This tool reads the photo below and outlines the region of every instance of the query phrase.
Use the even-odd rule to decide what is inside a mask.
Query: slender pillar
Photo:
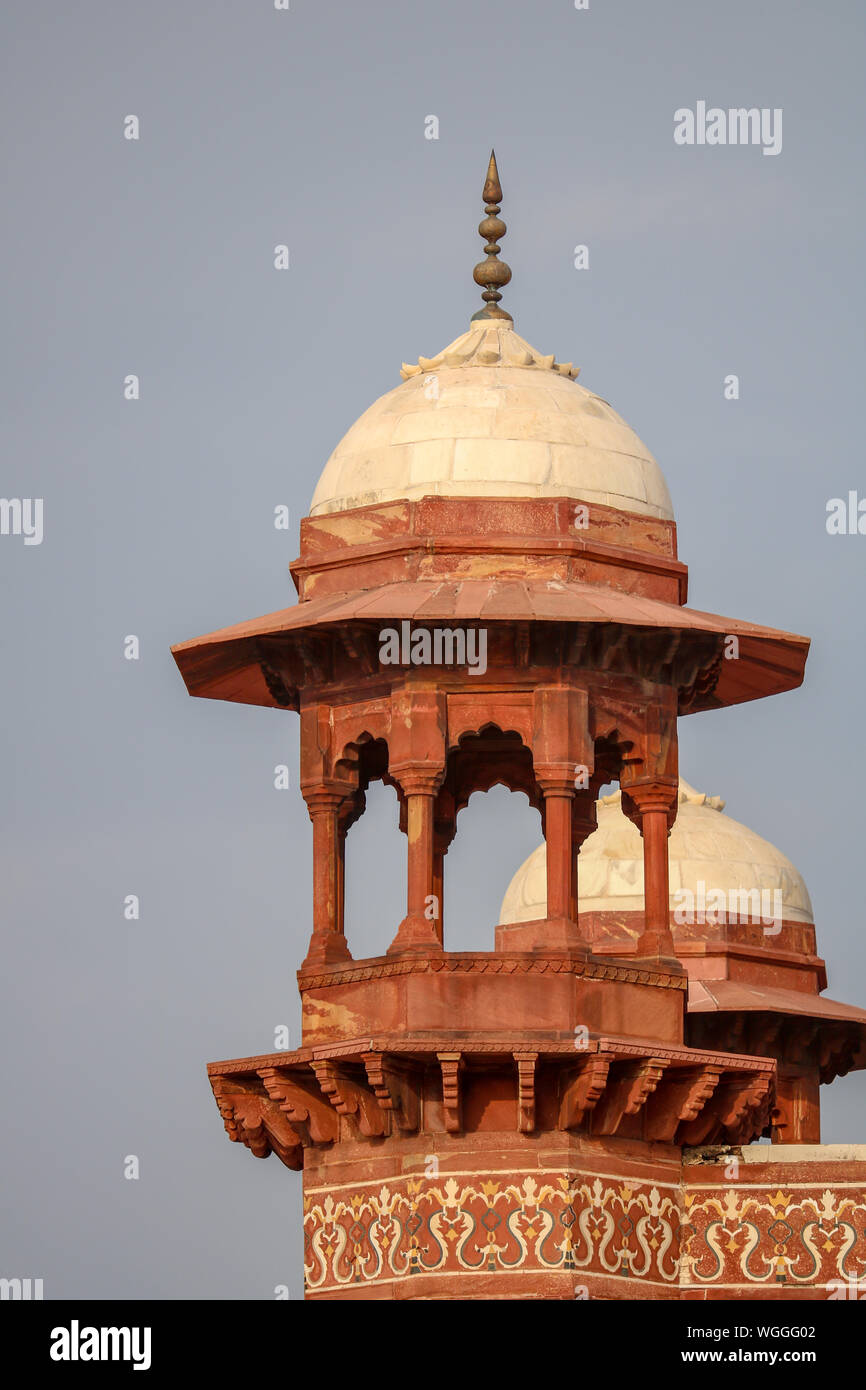
[[[441,910],[441,902],[437,903],[434,866],[434,803],[440,777],[438,773],[410,773],[399,778],[406,797],[407,853],[407,912],[389,949],[389,954],[408,952],[423,952],[433,949],[441,951],[442,943],[438,909]]]
[[[641,831],[643,843],[644,877],[644,929],[637,942],[636,956],[676,962],[675,950],[670,924],[668,837],[676,815],[678,784],[661,781],[632,784],[623,789],[623,809]]]
[[[573,842],[573,808],[574,798],[573,773],[570,767],[560,775],[554,776],[549,773],[539,779],[544,801],[544,829],[546,845],[547,899],[547,919],[543,926],[543,939],[534,944],[588,955],[588,946],[581,938],[577,921],[575,850]]]
[[[581,938],[577,916],[577,890],[573,822],[578,772],[584,768],[591,776],[594,762],[594,746],[590,731],[587,693],[559,680],[553,684],[537,686],[533,693],[533,722],[531,748],[534,775],[543,799],[543,820],[546,848],[547,898],[546,920],[538,926],[538,932],[507,933],[516,944],[522,937],[530,950],[545,946],[585,955],[589,955],[588,946]]]
[[[566,788],[555,787],[544,790],[547,878],[547,917],[556,920],[571,919],[572,879],[572,841],[571,826],[573,793]]]
[[[341,791],[321,787],[303,791],[313,826],[313,930],[304,966],[317,965],[351,959],[343,929],[343,878],[342,855],[344,840],[340,825],[340,810],[345,794]]]

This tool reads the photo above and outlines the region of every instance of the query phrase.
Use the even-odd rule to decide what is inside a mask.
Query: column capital
[[[535,777],[544,797],[566,796],[572,799],[576,795],[575,780],[575,765],[569,762],[561,764],[541,764],[535,766]]]
[[[356,794],[357,788],[351,783],[338,779],[329,778],[301,784],[301,791],[311,817],[317,811],[338,811],[344,801]]]
[[[405,796],[421,795],[433,797],[437,795],[444,776],[444,769],[438,765],[425,762],[405,762],[391,765],[389,769],[391,775],[399,784]]]
[[[679,784],[677,780],[656,778],[627,783],[621,780],[622,810],[626,816],[641,829],[643,816],[649,813],[657,812],[666,814],[669,833],[676,818]]]

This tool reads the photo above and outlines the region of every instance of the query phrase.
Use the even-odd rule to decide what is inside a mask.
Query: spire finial
[[[473,321],[491,319],[512,322],[512,316],[498,306],[501,299],[500,289],[511,281],[511,271],[507,264],[498,259],[500,248],[497,240],[507,232],[506,224],[498,216],[502,199],[502,193],[494,150],[492,150],[482,195],[487,216],[479,224],[478,232],[485,241],[486,260],[476,265],[473,272],[474,281],[483,288],[482,299],[486,306],[473,315]]]

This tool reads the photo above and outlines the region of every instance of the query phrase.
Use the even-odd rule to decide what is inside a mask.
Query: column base
[[[429,954],[432,950],[440,954],[443,950],[443,944],[437,932],[435,923],[423,917],[406,916],[400,924],[396,935],[387,951],[387,955],[397,955],[414,954],[418,955]]]
[[[671,973],[686,974],[685,967],[676,955],[673,939],[670,932],[660,932],[651,930],[643,933],[637,940],[634,955],[630,958],[654,965]]]
[[[307,954],[302,965],[302,969],[340,962],[353,961],[345,937],[340,932],[314,931],[310,941]]]

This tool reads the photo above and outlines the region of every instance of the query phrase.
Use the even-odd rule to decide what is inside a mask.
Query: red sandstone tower
[[[404,382],[365,413],[330,458],[301,531],[296,607],[180,644],[173,652],[191,694],[298,711],[301,721],[301,786],[313,824],[314,920],[300,974],[304,1035],[299,1050],[210,1065],[209,1076],[229,1137],[304,1172],[308,1298],[532,1298],[825,1297],[827,1281],[848,1279],[866,1263],[862,1159],[812,1147],[779,1175],[758,1137],[817,1139],[817,1073],[833,1065],[818,1026],[796,1037],[808,1083],[779,1086],[780,1055],[770,1036],[686,1022],[687,950],[671,931],[667,840],[678,809],[677,717],[789,690],[801,683],[808,644],[804,638],[688,609],[671,503],[657,463],[607,403],[576,384],[577,371],[533,350],[498,304],[511,272],[499,259],[501,189],[493,157],[484,189],[486,258],[474,271],[485,304],[464,334],[437,356],[403,368]],[[448,952],[442,929],[442,887],[448,848],[471,793],[500,784],[524,792],[541,814],[546,850],[546,898],[536,918],[498,926],[491,952]],[[354,959],[343,929],[345,840],[375,779],[395,787],[408,844],[407,910],[385,957]],[[578,849],[595,828],[598,790],[618,781],[624,810],[642,837],[644,907],[617,937],[582,913]],[[861,1011],[852,1010],[837,1069],[866,1064]],[[778,966],[786,944],[752,942],[753,979]],[[778,1185],[795,1180],[794,1207]]]

